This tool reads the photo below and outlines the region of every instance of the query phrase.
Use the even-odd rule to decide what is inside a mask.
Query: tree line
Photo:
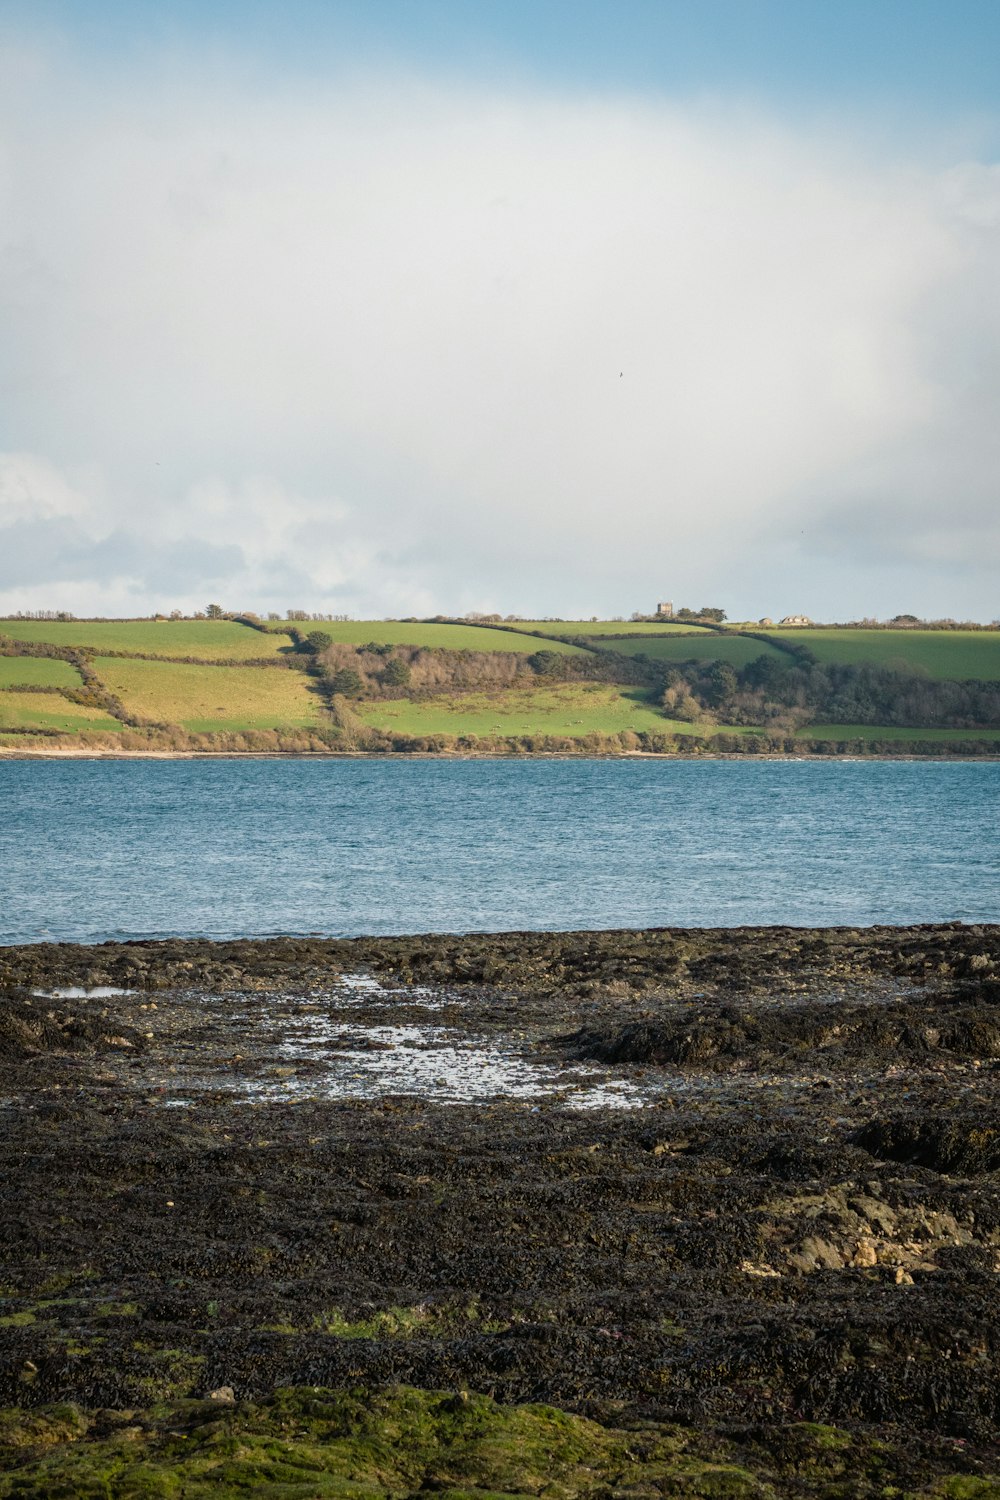
[[[967,729],[1000,727],[1000,682],[938,679],[895,667],[873,664],[834,664],[817,662],[806,650],[797,650],[793,658],[762,655],[738,669],[723,661],[684,664],[669,669],[660,702],[677,718],[694,718],[701,711],[718,722],[791,728],[811,721],[908,728],[948,728]]]

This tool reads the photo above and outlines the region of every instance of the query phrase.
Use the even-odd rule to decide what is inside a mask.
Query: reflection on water
[[[313,1017],[303,1034],[281,1045],[279,1054],[290,1061],[322,1062],[321,1079],[311,1072],[290,1076],[282,1086],[252,1084],[253,1093],[302,1091],[314,1096],[368,1098],[411,1093],[443,1103],[484,1103],[499,1099],[522,1100],[557,1097],[574,1107],[635,1106],[643,1103],[643,1093],[633,1082],[607,1076],[606,1070],[581,1065],[559,1066],[536,1061],[506,1045],[450,1029],[426,1025],[345,1026]]]
[[[89,987],[73,986],[59,987],[46,990],[35,990],[31,992],[36,998],[53,999],[96,999],[125,996],[136,993],[131,989],[107,985],[97,985]]]

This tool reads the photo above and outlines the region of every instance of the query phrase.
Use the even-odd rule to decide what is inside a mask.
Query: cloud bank
[[[307,607],[362,616],[493,608],[551,613],[627,613],[662,598],[727,605],[732,615],[801,610],[836,619],[864,613],[996,614],[1000,364],[1000,168],[925,145],[910,153],[851,131],[781,122],[758,111],[663,101],[481,90],[399,74],[309,82],[242,77],[173,57],[87,80],[66,55],[8,44],[0,84],[0,609],[62,607],[81,612],[141,612],[218,600],[233,608]]]

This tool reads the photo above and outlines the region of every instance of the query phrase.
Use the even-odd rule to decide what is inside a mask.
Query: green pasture
[[[21,693],[14,690],[0,691],[0,729],[45,730],[56,730],[73,733],[88,731],[116,731],[123,727],[118,721],[100,711],[70,701],[57,694]]]
[[[57,658],[8,657],[0,656],[0,690],[21,686],[32,686],[79,689],[82,685],[82,679],[78,670],[69,663]]]
[[[545,648],[562,654],[579,653],[581,648],[556,641],[546,642],[522,633],[479,626],[436,623],[409,623],[397,621],[351,621],[347,622],[301,621],[294,624],[304,635],[315,629],[328,633],[334,642],[357,646],[372,642],[389,645],[405,645],[456,650],[517,652],[530,654]],[[273,625],[272,632],[280,628]]]
[[[858,739],[862,740],[923,741],[985,741],[1000,742],[1000,729],[978,728],[965,729],[943,728],[919,728],[846,724],[816,724],[800,728],[797,732],[797,737],[812,740],[841,740]]]
[[[639,691],[619,690],[603,684],[574,684],[487,694],[443,695],[423,700],[397,699],[351,705],[363,722],[380,730],[416,736],[443,735],[509,736],[536,735],[583,737],[590,733],[613,734],[625,730],[702,735],[726,732],[721,728],[707,728],[665,718]]]
[[[261,667],[215,666],[97,656],[93,668],[103,683],[131,712],[146,720],[177,725],[193,733],[227,730],[317,727],[324,722],[322,702],[311,688],[311,680],[297,670]]]
[[[241,660],[272,656],[291,644],[287,639],[262,632],[229,620],[188,620],[168,621],[134,620],[70,621],[0,620],[0,634],[22,641],[43,642],[72,647],[91,647],[98,651],[119,651],[164,656]]]
[[[625,633],[632,634],[653,634],[694,632],[707,634],[712,633],[689,622],[664,621],[660,622],[621,620],[570,620],[562,621],[544,620],[526,621],[511,622],[511,628],[521,627],[526,630],[542,632],[547,635],[564,636],[595,637]]]
[[[680,663],[687,661],[707,662],[720,660],[738,668],[763,655],[777,656],[791,663],[791,658],[777,648],[759,640],[737,635],[728,636],[701,631],[697,636],[649,637],[639,636],[621,640],[606,640],[599,643],[601,647],[628,655],[644,655],[653,659]]]
[[[803,628],[768,630],[766,634],[808,647],[820,662],[854,665],[873,665],[923,671],[933,678],[957,680],[975,679],[992,681],[1000,680],[1000,631],[960,631],[832,629]]]

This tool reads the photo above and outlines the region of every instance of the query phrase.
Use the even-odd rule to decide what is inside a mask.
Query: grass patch
[[[629,729],[666,731],[669,722],[638,692],[627,693],[605,685],[555,685],[551,688],[434,697],[424,700],[399,699],[354,705],[360,719],[375,728],[417,736],[438,734],[492,736],[539,734],[581,738],[591,732],[614,733]]]
[[[202,620],[158,621],[136,620],[74,621],[0,620],[0,634],[22,641],[43,642],[72,647],[91,647],[98,651],[120,651],[172,657],[195,657],[207,660],[219,659],[246,660],[274,655],[291,644],[287,639],[227,620]]]
[[[45,687],[79,689],[82,685],[81,675],[71,663],[54,658],[10,657],[0,656],[0,690],[24,685]]]
[[[20,693],[15,690],[0,691],[0,729],[51,730],[74,733],[90,731],[118,731],[123,727],[117,720],[95,709],[74,703],[55,694]]]
[[[870,740],[959,742],[964,741],[989,741],[1000,743],[1000,729],[980,728],[961,729],[947,728],[921,728],[848,724],[817,724],[803,727],[797,731],[797,737],[812,740],[844,740],[853,739]]]
[[[720,660],[738,668],[763,655],[779,657],[790,664],[791,659],[786,653],[759,640],[737,635],[727,636],[702,631],[698,636],[680,635],[673,637],[635,637],[623,640],[611,640],[601,643],[608,649],[630,655],[644,654],[650,658],[680,663],[687,661],[707,662]]]
[[[544,642],[535,637],[517,632],[470,625],[433,623],[411,623],[392,621],[306,622],[295,622],[298,629],[307,635],[312,627],[329,634],[334,642],[358,646],[371,642],[382,644],[478,651],[505,651],[531,654],[541,649],[547,649],[564,654],[580,654],[581,648],[557,641]]]
[[[286,669],[202,666],[193,664],[97,657],[94,662],[95,671],[110,691],[133,713],[151,721],[174,724],[194,733],[227,730],[319,727],[326,723],[321,702],[303,673]]]
[[[878,665],[910,670],[922,670],[932,677],[949,680],[1000,681],[1000,632],[903,630],[825,629],[796,628],[789,630],[768,630],[767,634],[807,647],[820,662],[854,665]]]
[[[591,733],[612,734],[627,730],[697,735],[727,732],[722,726],[706,728],[668,719],[639,691],[622,690],[603,684],[566,685],[489,694],[443,695],[423,700],[397,699],[351,705],[359,717],[368,725],[382,730],[416,736],[438,735],[515,736],[539,734],[575,738]]]

